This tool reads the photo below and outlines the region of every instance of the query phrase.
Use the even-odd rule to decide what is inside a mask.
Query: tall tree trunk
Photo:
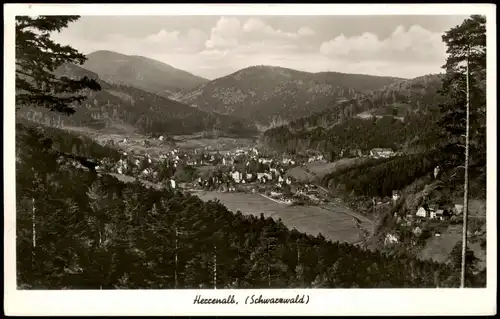
[[[35,215],[36,211],[35,200],[36,199],[32,198],[32,275],[36,274],[35,273],[36,267],[36,228]]]
[[[214,245],[214,289],[217,289],[217,264],[216,249],[216,245]]]
[[[176,235],[175,242],[175,261],[174,278],[174,289],[177,289],[177,270],[178,258],[177,254],[178,246],[178,230],[176,226],[175,231],[175,237]]]
[[[470,48],[468,48],[466,66],[466,130],[465,153],[465,165],[464,196],[463,226],[462,250],[461,271],[461,288],[465,287],[466,260],[467,242],[467,232],[468,210],[468,185],[469,179],[468,175],[469,161],[469,115],[470,111],[469,98],[469,64]]]

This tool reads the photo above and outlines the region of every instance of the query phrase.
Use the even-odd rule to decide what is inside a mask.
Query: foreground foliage
[[[35,129],[27,128],[18,130],[17,139],[17,251],[18,286],[26,288],[39,289],[67,289],[213,288],[216,255],[217,287],[251,288],[328,287],[336,288],[359,287],[458,287],[457,271],[445,265],[420,261],[407,256],[387,256],[378,252],[365,251],[355,246],[329,242],[321,236],[312,236],[288,229],[280,221],[230,212],[221,203],[212,201],[205,203],[196,197],[178,192],[148,189],[139,184],[125,184],[109,176],[99,176],[89,171],[67,168],[46,137]],[[470,275],[468,284],[477,286],[485,283]]]

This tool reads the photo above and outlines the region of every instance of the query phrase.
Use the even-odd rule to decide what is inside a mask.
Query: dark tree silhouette
[[[72,105],[75,101],[81,103],[87,96],[78,93],[85,89],[100,90],[100,85],[94,80],[87,77],[76,80],[65,77],[58,77],[53,73],[58,67],[66,63],[84,64],[86,57],[71,47],[58,44],[50,38],[50,34],[55,31],[59,32],[70,23],[77,20],[80,16],[40,16],[36,17],[22,16],[16,16],[16,106],[41,106],[51,110],[72,115],[75,111]]]

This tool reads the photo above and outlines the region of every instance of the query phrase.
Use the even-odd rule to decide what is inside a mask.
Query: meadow
[[[298,167],[294,167],[287,171],[286,175],[302,182],[312,182],[323,179],[327,175],[335,172],[336,171],[356,165],[359,165],[370,159],[364,157],[362,158],[346,158],[338,160],[334,162],[318,161],[310,163],[307,163],[302,166]]]
[[[276,220],[280,218],[287,227],[291,229],[295,228],[299,231],[315,235],[321,234],[326,238],[333,241],[352,243],[360,241],[361,232],[356,225],[355,219],[341,210],[335,211],[335,207],[331,206],[327,209],[319,206],[291,206],[274,202],[258,194],[237,193],[207,192],[194,192],[193,194],[205,201],[217,199],[230,210],[234,212],[241,211],[242,214],[260,216],[261,212],[266,217],[270,217]]]

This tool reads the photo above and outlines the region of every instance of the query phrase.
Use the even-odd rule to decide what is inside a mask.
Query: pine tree
[[[52,111],[56,111],[72,115],[75,111],[71,105],[75,102],[81,103],[87,97],[80,92],[85,89],[100,90],[100,85],[94,80],[87,77],[76,80],[65,77],[57,77],[54,71],[65,63],[82,64],[88,59],[72,47],[59,44],[50,39],[51,32],[58,32],[67,27],[69,23],[77,20],[80,16],[39,16],[35,17],[23,16],[16,16],[16,106],[42,106]]]
[[[467,239],[467,219],[469,188],[469,167],[471,146],[477,161],[485,157],[486,149],[486,141],[485,136],[486,120],[486,20],[484,16],[474,15],[461,24],[449,30],[442,37],[447,46],[448,57],[444,66],[446,70],[446,76],[443,82],[442,94],[449,97],[450,102],[441,106],[443,115],[440,122],[445,128],[444,134],[452,144],[449,148],[455,152],[457,146],[465,147],[464,165],[459,167],[465,169],[464,184],[464,213],[462,251],[461,286],[465,286]]]

